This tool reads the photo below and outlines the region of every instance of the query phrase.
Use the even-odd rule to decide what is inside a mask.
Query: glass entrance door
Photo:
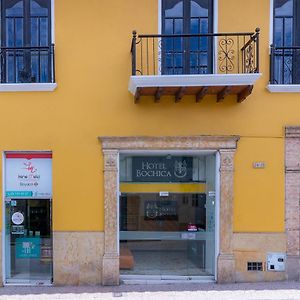
[[[125,156],[120,158],[120,187],[121,193],[119,205],[120,243],[120,275],[142,275],[162,279],[187,278],[203,276],[214,276],[215,270],[215,155],[197,156],[137,156]]]
[[[121,264],[121,274],[134,275],[158,275],[164,278],[178,276],[205,276],[214,274],[214,230],[208,230],[207,223],[207,214],[206,210],[207,200],[205,194],[172,193],[167,196],[161,196],[158,194],[144,194],[122,194],[120,204],[120,242]]]
[[[5,202],[5,261],[6,283],[52,283],[52,239],[51,216],[51,200],[31,199],[7,199]]]

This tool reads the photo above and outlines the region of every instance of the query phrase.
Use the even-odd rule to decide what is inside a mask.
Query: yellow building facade
[[[52,283],[56,285],[98,284],[113,285],[129,280],[178,280],[232,282],[265,281],[299,279],[299,167],[300,121],[299,84],[297,71],[299,45],[293,37],[296,29],[292,25],[297,15],[288,16],[288,21],[282,21],[281,14],[291,6],[300,11],[300,2],[296,0],[263,0],[244,1],[231,0],[197,1],[133,0],[97,1],[59,0],[2,1],[1,102],[2,200],[2,284],[27,283]],[[26,172],[32,172],[40,177],[32,179]],[[279,47],[270,53],[271,44]],[[174,257],[167,266],[167,256]],[[283,30],[279,22],[287,22]],[[132,41],[132,30],[137,32]]]

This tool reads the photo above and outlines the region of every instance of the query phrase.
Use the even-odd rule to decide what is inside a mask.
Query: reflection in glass
[[[211,25],[212,13],[212,0],[195,0],[179,1],[165,0],[163,3],[163,34],[205,34],[212,31]],[[195,62],[200,62],[199,56],[205,53],[208,57],[209,53],[208,49],[212,43],[208,37],[203,38],[193,37],[186,37],[179,39],[175,37],[173,38],[162,38],[162,50],[163,55],[162,62],[162,70],[164,74],[182,74],[207,73],[209,68],[208,65],[204,66],[199,65],[195,66]],[[179,54],[179,50],[183,56],[182,64],[179,68],[176,57]],[[174,59],[170,59],[165,56],[174,56]]]
[[[164,2],[165,8],[166,6],[165,12],[165,16],[168,17],[183,17],[183,1],[181,0],[173,1],[175,0],[165,0]]]
[[[51,59],[50,46],[51,46],[50,25],[50,16],[51,0],[21,0],[16,3],[13,1],[4,1],[3,7],[5,18],[2,19],[2,37],[5,42],[2,46],[9,48],[3,51],[3,61],[2,82],[11,83],[51,82],[51,67],[50,63]],[[49,49],[33,49],[24,47],[46,47]],[[22,49],[9,49],[14,47],[24,48]]]
[[[51,203],[49,200],[17,199],[19,200],[10,200],[5,202],[6,214],[5,244],[6,254],[6,282],[29,282],[32,280],[40,280],[52,282],[52,244],[51,221]]]
[[[293,4],[294,0],[275,0],[275,6],[274,4],[275,10],[275,16],[292,16],[293,14]]]
[[[120,272],[124,275],[188,276],[214,275],[215,257],[215,196],[205,193],[215,189],[215,155],[196,156],[140,156],[120,155],[120,185],[121,193],[119,207],[120,241]],[[142,174],[143,178],[137,178],[136,174]],[[177,181],[176,176],[181,176],[181,180]],[[143,188],[149,192],[142,192]],[[168,192],[171,188],[174,192]],[[167,192],[160,192],[162,189]]]

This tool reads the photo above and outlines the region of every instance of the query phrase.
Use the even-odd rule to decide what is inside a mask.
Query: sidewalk
[[[282,300],[300,300],[300,282],[275,282],[277,283],[233,284],[224,285],[212,284],[180,284],[158,285],[123,285],[116,287],[89,286],[73,287],[24,287],[8,286],[0,289],[0,300],[5,299],[11,300],[24,299],[32,300],[39,299],[63,299],[74,300],[78,299],[91,300],[99,299],[104,300],[118,299],[147,300],[163,300],[168,299],[177,300],[181,299],[186,300],[248,300],[267,300],[271,299]]]

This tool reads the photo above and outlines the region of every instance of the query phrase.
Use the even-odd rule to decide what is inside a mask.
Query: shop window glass
[[[119,209],[120,239],[120,267],[122,275],[146,275],[167,276],[205,276],[214,274],[215,258],[215,193],[215,158],[214,154],[197,156],[187,155],[167,155],[141,156],[120,155],[120,188],[121,192]]]

